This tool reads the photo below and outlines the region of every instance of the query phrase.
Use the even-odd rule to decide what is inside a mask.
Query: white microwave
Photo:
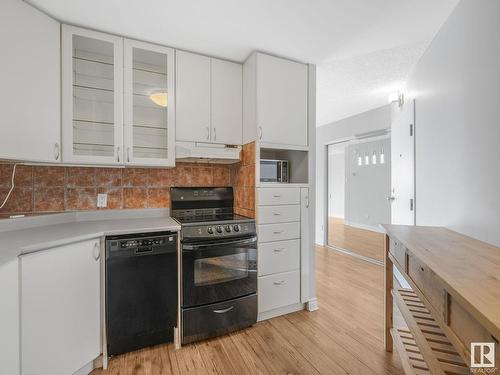
[[[282,160],[260,159],[260,182],[272,182],[285,183],[289,182],[289,162],[286,160]]]

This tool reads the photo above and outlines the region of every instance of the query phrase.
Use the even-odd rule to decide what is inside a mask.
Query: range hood
[[[176,144],[176,160],[187,162],[193,162],[216,163],[227,164],[238,163],[240,160],[240,156],[241,146],[228,145],[197,142],[178,142]]]

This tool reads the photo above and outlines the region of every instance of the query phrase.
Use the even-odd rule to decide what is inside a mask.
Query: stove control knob
[[[230,231],[231,233],[231,224],[230,226],[229,224],[225,226],[225,231],[229,233]]]
[[[221,228],[223,227],[219,225],[216,227],[216,231],[219,233],[222,233],[223,228]]]
[[[209,227],[208,226],[207,231],[209,234],[213,234],[214,232],[214,231],[213,227]]]
[[[233,229],[235,232],[239,232],[240,230],[240,226],[237,224],[236,223],[233,227]]]

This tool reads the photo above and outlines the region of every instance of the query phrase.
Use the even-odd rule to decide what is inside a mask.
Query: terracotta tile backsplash
[[[255,142],[242,146],[240,163],[231,165],[217,164],[177,163],[176,167],[171,169],[149,168],[110,168],[88,167],[38,166],[17,165],[15,179],[15,188],[5,207],[0,210],[0,218],[18,214],[36,214],[80,210],[97,210],[97,193],[108,193],[107,209],[144,208],[167,208],[171,205],[169,188],[173,186],[234,186],[236,213],[255,218]],[[13,164],[5,163],[0,165],[0,204],[10,189]]]

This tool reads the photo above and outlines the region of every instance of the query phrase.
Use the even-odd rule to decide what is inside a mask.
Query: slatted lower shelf
[[[404,369],[407,375],[441,374],[452,375],[470,374],[469,368],[464,362],[435,320],[416,294],[410,289],[399,289],[391,291],[395,300],[409,328],[393,328],[391,331],[395,346],[402,360]]]

